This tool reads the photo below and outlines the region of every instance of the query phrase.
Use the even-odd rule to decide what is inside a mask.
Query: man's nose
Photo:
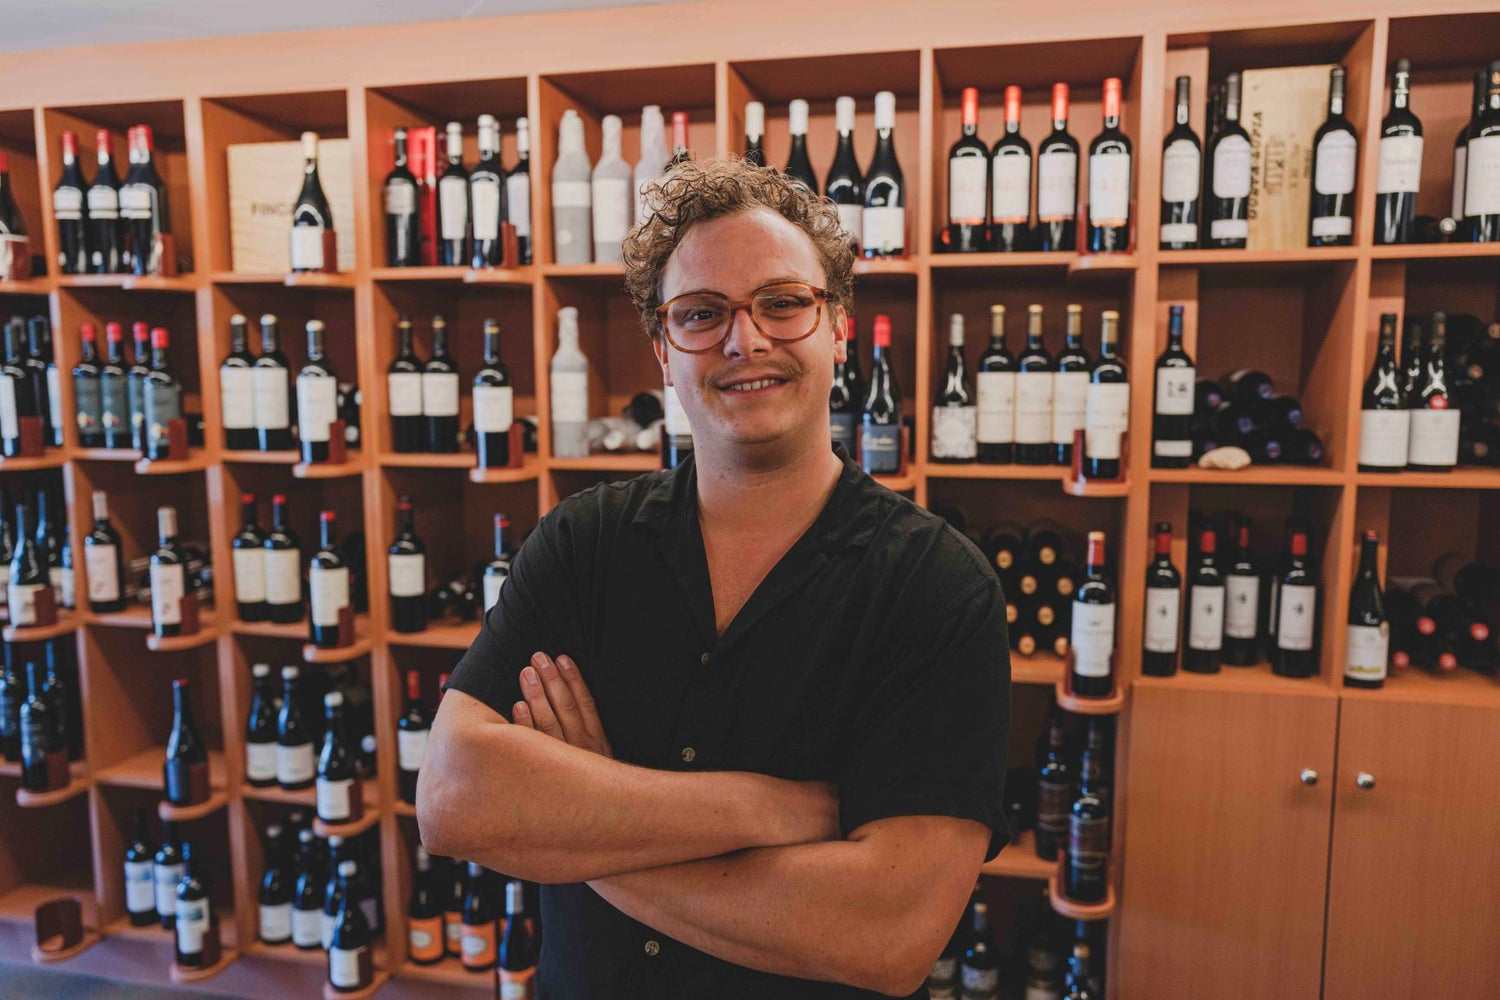
[[[769,353],[775,346],[773,341],[762,333],[756,326],[751,315],[749,306],[736,307],[730,317],[730,330],[723,346],[724,354],[728,357],[747,357]]]

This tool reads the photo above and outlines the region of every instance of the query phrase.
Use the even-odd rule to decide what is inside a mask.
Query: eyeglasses
[[[672,346],[685,353],[705,353],[719,348],[728,337],[736,311],[745,308],[757,330],[770,339],[783,343],[793,343],[810,337],[820,325],[828,295],[826,290],[798,281],[772,282],[757,289],[746,300],[734,301],[717,292],[693,292],[678,296],[657,308],[656,315]]]

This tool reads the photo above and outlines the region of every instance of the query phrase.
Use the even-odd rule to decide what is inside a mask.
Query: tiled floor
[[[225,1000],[222,994],[213,995],[191,991],[117,983],[110,980],[21,964],[0,963],[0,1000]]]

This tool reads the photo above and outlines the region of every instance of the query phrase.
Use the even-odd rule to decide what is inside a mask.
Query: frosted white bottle
[[[576,307],[563,307],[558,314],[558,347],[552,358],[550,380],[552,428],[552,454],[559,458],[580,458],[589,455],[587,427],[589,416],[589,369],[587,359],[579,345],[578,315]]]
[[[646,219],[650,213],[646,204],[645,188],[659,176],[670,160],[670,154],[665,133],[665,121],[660,106],[650,105],[642,109],[640,138],[641,156],[634,169],[634,183],[636,191],[635,219],[639,221]]]
[[[622,261],[621,244],[631,224],[635,198],[632,187],[632,170],[621,154],[622,119],[615,115],[607,115],[603,120],[603,152],[592,173],[592,223],[595,261],[599,263],[618,263]]]
[[[591,167],[585,147],[583,122],[575,110],[569,109],[564,112],[559,128],[558,156],[553,168],[552,183],[554,259],[558,264],[585,264],[591,262],[592,248],[591,221]]]

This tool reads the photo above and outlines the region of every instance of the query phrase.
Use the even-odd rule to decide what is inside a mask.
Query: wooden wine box
[[[289,231],[293,209],[301,188],[304,162],[299,141],[232,144],[227,147],[230,212],[231,266],[233,271],[283,273],[290,269]],[[348,273],[355,269],[354,210],[350,145],[348,139],[324,139],[319,142],[319,175],[332,212],[337,240],[338,271]]]
[[[1294,249],[1307,246],[1313,137],[1326,118],[1331,64],[1246,70],[1242,75],[1243,94],[1240,120],[1250,137],[1252,155],[1248,250]]]

